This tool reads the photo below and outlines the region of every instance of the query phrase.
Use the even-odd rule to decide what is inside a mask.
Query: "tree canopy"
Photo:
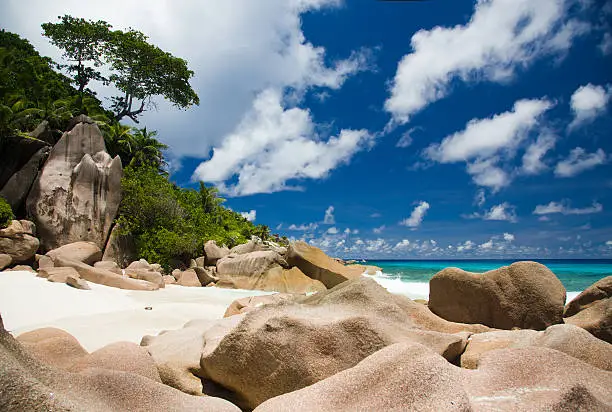
[[[189,69],[186,61],[162,50],[158,47],[149,43],[146,35],[132,28],[127,31],[113,30],[111,25],[102,20],[94,21],[65,15],[58,17],[60,21],[56,23],[46,23],[42,25],[45,36],[49,37],[52,43],[63,50],[63,58],[74,63],[60,66],[70,72],[81,96],[91,80],[98,80],[106,84],[111,84],[121,93],[111,98],[111,108],[114,113],[115,120],[120,122],[125,116],[138,123],[138,117],[151,106],[153,97],[162,96],[178,108],[185,108],[199,104],[199,99],[189,82],[194,73]],[[106,64],[111,73],[105,79],[97,68]]]

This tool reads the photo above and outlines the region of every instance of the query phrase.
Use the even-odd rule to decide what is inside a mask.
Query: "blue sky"
[[[106,20],[118,28],[137,27],[163,48],[188,60],[196,75],[193,82],[203,104],[183,113],[160,101],[158,111],[150,111],[142,121],[159,131],[159,138],[171,146],[172,179],[187,187],[199,178],[220,188],[232,210],[245,212],[282,235],[311,242],[334,255],[346,257],[393,258],[546,257],[561,258],[612,257],[612,168],[611,164],[612,34],[612,4],[596,0],[434,0],[404,3],[363,0],[306,0],[251,2],[246,1],[161,3],[143,6],[134,1],[108,1],[104,7],[69,0],[53,2],[27,0],[31,13],[22,13],[24,1],[7,1],[1,7],[0,25],[27,37],[42,53],[56,58],[59,53],[40,36],[40,24],[64,13]]]

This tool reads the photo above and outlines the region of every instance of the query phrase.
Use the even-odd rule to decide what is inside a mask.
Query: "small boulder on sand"
[[[60,257],[92,265],[96,262],[100,261],[102,257],[102,250],[93,242],[78,241],[73,243],[67,244],[55,249],[49,251],[46,255],[55,260],[56,257]]]

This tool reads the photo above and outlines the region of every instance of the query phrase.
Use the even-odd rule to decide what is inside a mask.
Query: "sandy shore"
[[[50,282],[31,273],[20,272],[0,272],[0,311],[6,328],[15,336],[21,333],[38,328],[51,326],[63,329],[74,335],[88,351],[93,351],[110,343],[118,341],[128,341],[138,343],[144,335],[157,335],[161,330],[181,328],[186,322],[195,319],[209,320],[212,324],[215,320],[222,318],[225,311],[232,301],[242,297],[269,294],[265,292],[246,290],[235,290],[216,288],[193,288],[171,285],[157,291],[129,291],[91,283],[91,290],[79,290],[61,283]],[[144,309],[151,306],[151,310]]]

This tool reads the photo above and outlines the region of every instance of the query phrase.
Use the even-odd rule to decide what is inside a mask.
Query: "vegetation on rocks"
[[[14,218],[13,212],[11,207],[6,201],[4,198],[0,197],[0,229],[7,227],[11,222]]]

